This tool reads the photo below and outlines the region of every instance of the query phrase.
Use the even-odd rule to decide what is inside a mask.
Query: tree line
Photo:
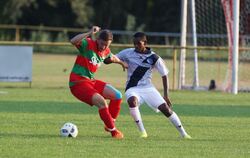
[[[0,0],[0,24],[9,24],[32,25],[57,26],[58,27],[77,27],[88,28],[93,25],[96,25],[113,30],[141,31],[154,32],[180,32],[180,28],[181,0]]]

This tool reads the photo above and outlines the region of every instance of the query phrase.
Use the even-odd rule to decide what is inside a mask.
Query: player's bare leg
[[[116,120],[119,115],[122,101],[122,95],[120,91],[115,88],[111,85],[110,84],[106,84],[105,89],[104,87],[103,94],[101,94],[105,97],[104,98],[111,100],[110,101],[108,108],[109,108],[109,111],[114,121]]]

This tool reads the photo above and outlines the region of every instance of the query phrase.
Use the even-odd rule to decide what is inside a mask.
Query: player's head
[[[135,47],[137,51],[144,52],[146,50],[147,40],[146,34],[142,32],[136,32],[133,36],[133,42]]]
[[[111,31],[109,30],[102,30],[99,34],[97,40],[98,50],[101,51],[106,50],[104,49],[109,48],[110,44],[111,44],[113,39],[113,35]]]

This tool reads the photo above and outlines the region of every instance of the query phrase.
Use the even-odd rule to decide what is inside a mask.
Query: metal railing
[[[57,46],[59,47],[64,46],[68,46],[72,45],[68,42],[51,42],[45,41],[47,42],[39,41],[21,41],[20,32],[20,30],[25,30],[25,29],[38,31],[40,30],[45,31],[66,32],[83,32],[84,30],[85,29],[77,28],[67,28],[57,27],[37,26],[15,25],[0,25],[0,30],[4,29],[4,30],[8,29],[15,30],[15,40],[9,41],[0,41],[0,45],[15,45],[42,46]],[[218,54],[218,58],[220,57],[219,53],[223,52],[227,52],[228,51],[228,47],[207,46],[191,47],[193,46],[182,47],[174,45],[167,45],[151,44],[153,45],[148,45],[149,47],[158,49],[167,50],[171,52],[172,68],[172,89],[176,89],[176,85],[178,64],[178,58],[180,50],[183,49],[190,50],[186,52],[189,53],[196,49],[199,50],[199,54],[201,54],[201,52],[208,51],[216,51]],[[113,48],[122,48],[133,47],[133,45],[131,44],[124,44],[114,43],[110,46]],[[158,33],[154,33],[150,32],[152,33],[146,33],[153,36],[173,36],[177,37],[180,35],[176,34]],[[133,34],[133,32],[121,31],[111,31],[115,34],[120,34],[129,35]],[[242,55],[244,51],[250,52],[250,48],[248,47],[242,47],[238,50]],[[249,55],[248,62],[250,58],[250,56]],[[220,66],[219,64],[218,68],[218,70]]]

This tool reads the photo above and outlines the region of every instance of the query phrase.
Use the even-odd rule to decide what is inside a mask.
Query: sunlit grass
[[[218,92],[170,91],[170,97],[173,103],[173,108],[182,120],[183,124],[187,131],[193,138],[192,140],[181,140],[177,131],[163,115],[155,113],[145,105],[142,105],[141,110],[144,124],[149,136],[147,139],[140,139],[138,133],[137,129],[131,117],[125,100],[123,101],[121,113],[116,123],[118,128],[124,133],[125,137],[123,140],[115,140],[111,138],[110,134],[103,130],[103,124],[98,115],[97,108],[91,107],[76,100],[71,94],[68,88],[68,76],[74,60],[74,56],[46,55],[40,54],[33,57],[33,79],[32,88],[29,88],[27,83],[0,83],[0,122],[1,126],[0,137],[0,157],[54,157],[119,157],[155,157],[159,158],[174,157],[195,157],[199,158],[204,157],[221,157],[225,158],[234,157],[250,157],[249,147],[250,145],[249,131],[250,127],[250,98],[248,93],[240,93],[236,95]],[[116,86],[123,92],[126,75],[118,65],[103,66],[98,73],[97,77],[109,82]],[[77,138],[73,139],[60,137],[59,132],[60,127],[66,122],[73,122],[79,127],[79,134]],[[154,82],[159,82],[159,88],[161,85],[161,80],[154,80]]]

